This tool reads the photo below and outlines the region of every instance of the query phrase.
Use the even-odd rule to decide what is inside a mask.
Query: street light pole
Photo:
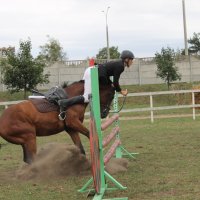
[[[105,13],[106,23],[106,34],[107,48],[107,60],[109,61],[110,60],[110,56],[109,45],[109,40],[108,27],[108,20],[107,22],[108,11],[110,7],[107,7],[106,13],[105,11],[101,11]]]
[[[184,32],[184,36],[185,50],[185,55],[188,55],[188,49],[187,36],[187,32],[186,21],[185,6],[185,0],[182,0],[182,4],[183,14],[183,18]]]

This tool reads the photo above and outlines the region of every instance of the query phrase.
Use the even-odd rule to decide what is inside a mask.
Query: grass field
[[[129,166],[127,172],[120,173],[113,175],[119,182],[128,187],[127,191],[117,191],[107,194],[107,197],[122,197],[127,196],[131,200],[190,200],[199,199],[200,193],[200,173],[199,169],[200,163],[200,119],[193,120],[190,118],[177,118],[173,119],[158,119],[152,124],[147,120],[129,120],[120,122],[121,130],[121,139],[124,147],[131,152],[139,152],[135,160],[129,160]],[[5,200],[33,200],[37,199],[44,200],[65,199],[69,200],[86,199],[85,194],[81,194],[77,192],[90,177],[90,176],[69,177],[65,179],[38,181],[20,181],[15,179],[15,172],[22,164],[22,151],[20,146],[8,144],[4,140],[0,138],[0,142],[2,146],[0,150],[0,199]],[[72,142],[64,132],[55,136],[39,138],[37,140],[38,146],[42,146],[46,143],[55,142],[65,142],[72,145]],[[89,143],[83,135],[82,140],[89,157]]]

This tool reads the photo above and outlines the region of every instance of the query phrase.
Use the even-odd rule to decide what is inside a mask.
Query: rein
[[[118,110],[116,111],[112,110],[114,111],[110,111],[107,113],[119,113],[123,108],[126,100],[126,96],[123,96],[123,100],[122,104]],[[105,109],[110,110],[110,106],[107,104],[108,105],[101,104],[99,105],[104,106]]]
[[[123,101],[121,106],[120,109],[119,109],[116,111],[111,111],[108,113],[119,113],[123,108],[126,100],[126,96],[123,96]]]

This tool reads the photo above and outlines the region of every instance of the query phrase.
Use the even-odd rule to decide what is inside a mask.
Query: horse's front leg
[[[78,146],[81,152],[81,153],[85,154],[85,151],[81,142],[79,134],[80,133],[84,135],[88,138],[89,138],[89,130],[82,124],[82,120],[81,122],[78,115],[77,117],[76,113],[75,115],[71,113],[71,115],[68,113],[67,117],[65,121],[65,130],[68,132],[72,139],[75,145]],[[68,117],[69,116],[71,117]]]
[[[82,123],[79,119],[75,118],[73,119],[74,120],[66,121],[66,127],[67,127],[78,132],[79,132],[84,135],[88,138],[89,138],[89,131]]]
[[[85,151],[81,142],[81,140],[78,132],[71,129],[68,129],[67,131],[75,145],[79,148],[81,153],[85,155]]]

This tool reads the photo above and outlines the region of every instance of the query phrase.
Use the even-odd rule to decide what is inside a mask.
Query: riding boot
[[[80,96],[76,96],[68,99],[64,99],[58,100],[58,104],[60,107],[60,111],[59,118],[61,117],[62,120],[64,120],[65,115],[64,111],[67,110],[65,109],[75,104],[80,104],[84,103],[84,98],[81,94]]]

